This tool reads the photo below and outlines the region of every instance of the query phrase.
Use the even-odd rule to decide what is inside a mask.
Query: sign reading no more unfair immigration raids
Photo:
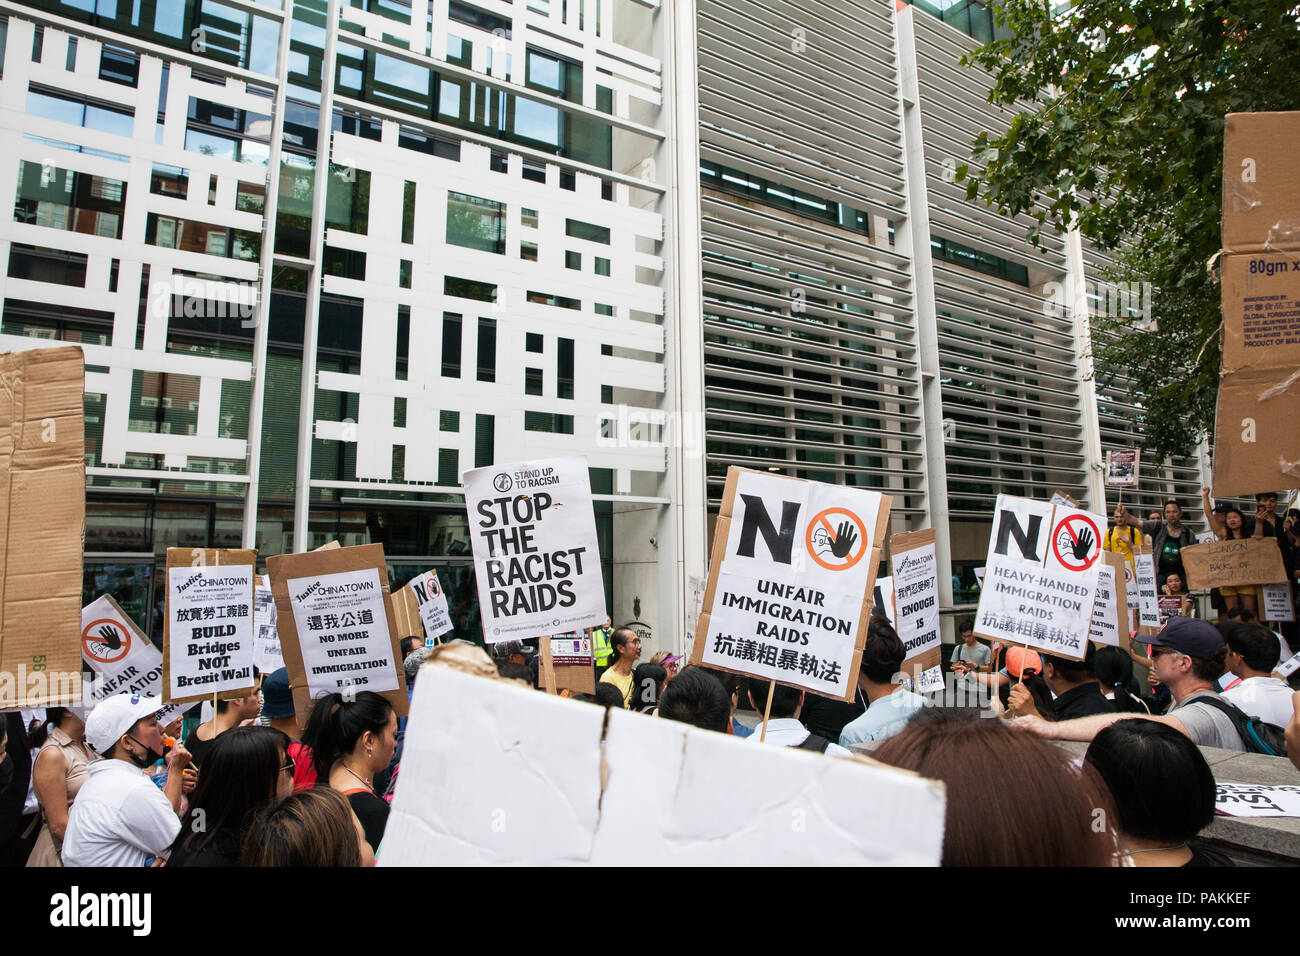
[[[987,639],[1032,646],[1065,658],[1082,659],[1086,656],[1097,584],[1104,517],[1074,508],[1002,494],[998,495],[986,563],[986,574],[976,616],[975,633]]]
[[[328,693],[367,690],[379,693],[396,690],[398,686],[378,569],[368,568],[286,580],[310,696],[316,698]]]
[[[831,697],[850,700],[857,689],[857,673],[865,637],[882,541],[892,500],[876,492],[733,468],[729,469],[710,562],[709,582],[690,661],[795,686]]]
[[[169,703],[183,703],[219,697],[242,697],[254,688],[254,630],[253,623],[255,550],[168,548],[167,589],[164,643],[164,700]]]
[[[491,466],[465,472],[463,484],[470,525],[484,637],[487,643],[526,639],[603,625],[606,616],[605,593],[586,458],[567,457]]]

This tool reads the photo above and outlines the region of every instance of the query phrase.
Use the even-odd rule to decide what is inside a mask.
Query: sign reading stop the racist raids
[[[935,535],[933,528],[919,531],[894,535],[889,538],[890,564],[892,572],[896,618],[894,625],[905,651],[904,663],[913,662],[914,667],[904,667],[910,674],[913,670],[928,671],[941,667],[939,597]],[[926,682],[933,684],[933,674]]]
[[[465,472],[463,484],[470,523],[484,638],[489,643],[530,638],[602,625],[606,617],[605,595],[586,458],[568,457],[493,466]]]
[[[381,544],[268,557],[267,567],[276,604],[278,630],[299,721],[304,722],[314,699],[333,693],[351,695],[364,690],[383,695],[402,717],[409,705],[389,606],[387,568]]]
[[[435,570],[430,570],[412,579],[409,585],[416,598],[419,616],[426,635],[426,646],[432,646],[441,635],[453,630],[447,599]]]
[[[225,698],[246,696],[254,687],[254,568],[257,552],[249,550],[168,548],[167,589],[164,639],[164,670],[163,699],[169,703],[184,703],[218,697]]]
[[[980,595],[975,632],[984,638],[1034,646],[1061,657],[1083,659],[1086,655],[1097,583],[1104,517],[1070,507],[999,494],[986,562],[985,585]]]
[[[162,693],[163,663],[162,655],[111,596],[103,595],[82,609],[81,647],[83,659],[98,679],[83,686],[90,688],[88,704],[96,704],[111,696],[124,693],[160,697]],[[160,711],[159,719],[165,726],[186,708],[168,707]]]
[[[865,638],[883,536],[892,499],[876,492],[732,468],[729,472],[716,530],[704,603],[690,661],[799,687],[832,697],[850,700],[857,689],[857,673]]]

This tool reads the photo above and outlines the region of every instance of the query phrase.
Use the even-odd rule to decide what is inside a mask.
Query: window
[[[557,434],[573,434],[574,416],[531,411],[524,411],[524,427],[526,431],[543,432]]]
[[[538,214],[536,210],[524,207],[521,207],[521,226],[528,228],[538,228]]]
[[[563,399],[574,399],[574,339],[558,338],[557,343],[557,397]]]
[[[610,241],[610,228],[571,219],[566,219],[566,236],[582,239],[593,242],[608,245]]]
[[[403,289],[412,289],[412,280],[413,264],[412,260],[399,260],[399,287]]]
[[[455,433],[459,432],[460,426],[460,412],[453,410],[441,410],[439,417],[439,430],[445,432],[451,432]]]
[[[566,251],[565,256],[565,262],[566,268],[576,270],[581,270],[581,254],[574,251]]]
[[[490,382],[495,382],[496,340],[496,320],[481,317],[478,321],[477,373],[477,381]]]
[[[525,394],[532,396],[539,396],[543,395],[543,373],[542,369],[536,368],[525,368]]]
[[[497,288],[494,284],[475,281],[447,275],[444,279],[444,294],[479,301],[496,302]]]
[[[526,333],[526,350],[531,353],[542,353],[544,349],[543,340],[543,336],[538,333]]]
[[[526,61],[526,73],[525,86],[573,102],[582,102],[582,66],[554,55],[534,49],[528,49]]]
[[[520,255],[521,259],[534,262],[538,261],[538,243],[523,241],[520,245]]]
[[[476,468],[490,465],[494,463],[494,415],[477,414],[475,425],[475,445],[474,464]]]
[[[526,296],[528,303],[543,304],[568,309],[581,310],[581,300],[539,292],[529,291]]]
[[[459,453],[457,449],[439,449],[438,484],[456,486],[459,480],[459,472],[458,461]]]
[[[411,244],[414,240],[416,182],[406,181],[404,185],[402,230],[401,242],[405,244]]]
[[[611,263],[609,259],[600,257],[594,257],[594,270],[597,275],[609,277],[611,273]]]
[[[17,191],[13,215],[15,221],[102,237],[121,238],[126,190],[125,181],[90,175],[24,160],[19,163]]]
[[[442,332],[442,377],[459,378],[461,373],[462,335],[462,316],[444,312]]]
[[[457,192],[448,192],[446,241],[451,244],[503,255],[505,249],[505,204]]]

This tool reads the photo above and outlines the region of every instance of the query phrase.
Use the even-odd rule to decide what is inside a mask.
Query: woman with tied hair
[[[1153,720],[1120,720],[1097,733],[1087,749],[1084,765],[1100,775],[1113,797],[1121,849],[1126,865],[1171,867],[1232,866],[1231,860],[1220,852],[1193,842],[1193,838],[1215,818],[1216,784],[1210,768],[1197,746],[1181,731]]]
[[[938,711],[922,711],[901,731],[872,752],[873,759],[945,782],[947,795],[942,865],[949,866],[1115,866],[1117,842],[1110,828],[1112,800],[1095,772],[1089,769],[1077,770],[1066,752],[1032,734],[1017,731],[1006,722]]]
[[[61,849],[71,807],[81,786],[87,780],[89,763],[95,759],[86,747],[84,740],[85,725],[81,716],[72,708],[55,707],[47,710],[46,720],[31,736],[32,749],[37,751],[32,766],[32,783],[42,819],[42,826],[27,862],[28,867],[62,867]]]
[[[320,786],[294,794],[276,804],[265,806],[254,814],[243,841],[241,859],[243,866],[264,867],[366,867],[374,865],[374,857],[359,820],[342,794],[332,788]]]
[[[281,731],[266,727],[248,726],[227,730],[212,741],[188,808],[181,822],[181,829],[170,849],[167,866],[239,866],[241,840],[250,815],[259,808],[285,798],[292,793],[295,766],[288,754],[289,738]]]
[[[342,793],[361,822],[366,839],[372,850],[377,852],[387,821],[389,805],[376,791],[375,776],[388,767],[396,748],[398,719],[387,699],[373,692],[363,691],[355,694],[355,700],[346,700],[338,693],[330,694],[315,701],[304,735],[304,743],[312,748],[318,781]]]

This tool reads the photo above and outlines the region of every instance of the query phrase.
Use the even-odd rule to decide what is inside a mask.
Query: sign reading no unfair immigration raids
[[[124,693],[158,697],[162,694],[163,656],[111,596],[103,595],[82,609],[81,647],[83,659],[98,679],[85,685],[90,691],[86,704],[96,704],[111,696]],[[158,717],[165,726],[185,709],[167,707]]]
[[[985,587],[981,591],[975,627],[978,636],[1014,644],[1026,644],[1059,656],[1082,660],[1086,655],[1102,550],[1101,545],[1105,518],[1067,506],[1000,494],[997,500],[986,565]]]
[[[602,625],[606,616],[604,586],[586,458],[568,457],[501,465],[466,471],[463,482],[470,525],[484,636],[487,643],[525,639]]]
[[[299,723],[305,722],[313,700],[334,692],[348,696],[365,690],[383,695],[403,717],[408,704],[399,650],[390,613],[387,570],[382,546],[376,544],[268,557],[267,567],[277,608],[278,629]]]
[[[416,598],[419,616],[426,635],[426,646],[434,646],[437,638],[453,629],[447,599],[435,570],[429,570],[413,579],[408,585]]]
[[[896,619],[893,624],[905,650],[904,663],[906,672],[918,671],[922,677],[921,683],[926,686],[942,685],[941,658],[941,641],[935,532],[932,528],[921,531],[892,535],[889,542]]]
[[[731,468],[715,533],[706,595],[690,661],[803,688],[829,697],[851,699],[857,689],[857,674],[869,620],[871,598],[892,499],[877,492]]]
[[[164,668],[163,699],[169,703],[185,703],[218,697],[229,698],[245,696],[254,689],[254,573],[256,550],[168,548],[167,555],[167,589],[164,643]]]

